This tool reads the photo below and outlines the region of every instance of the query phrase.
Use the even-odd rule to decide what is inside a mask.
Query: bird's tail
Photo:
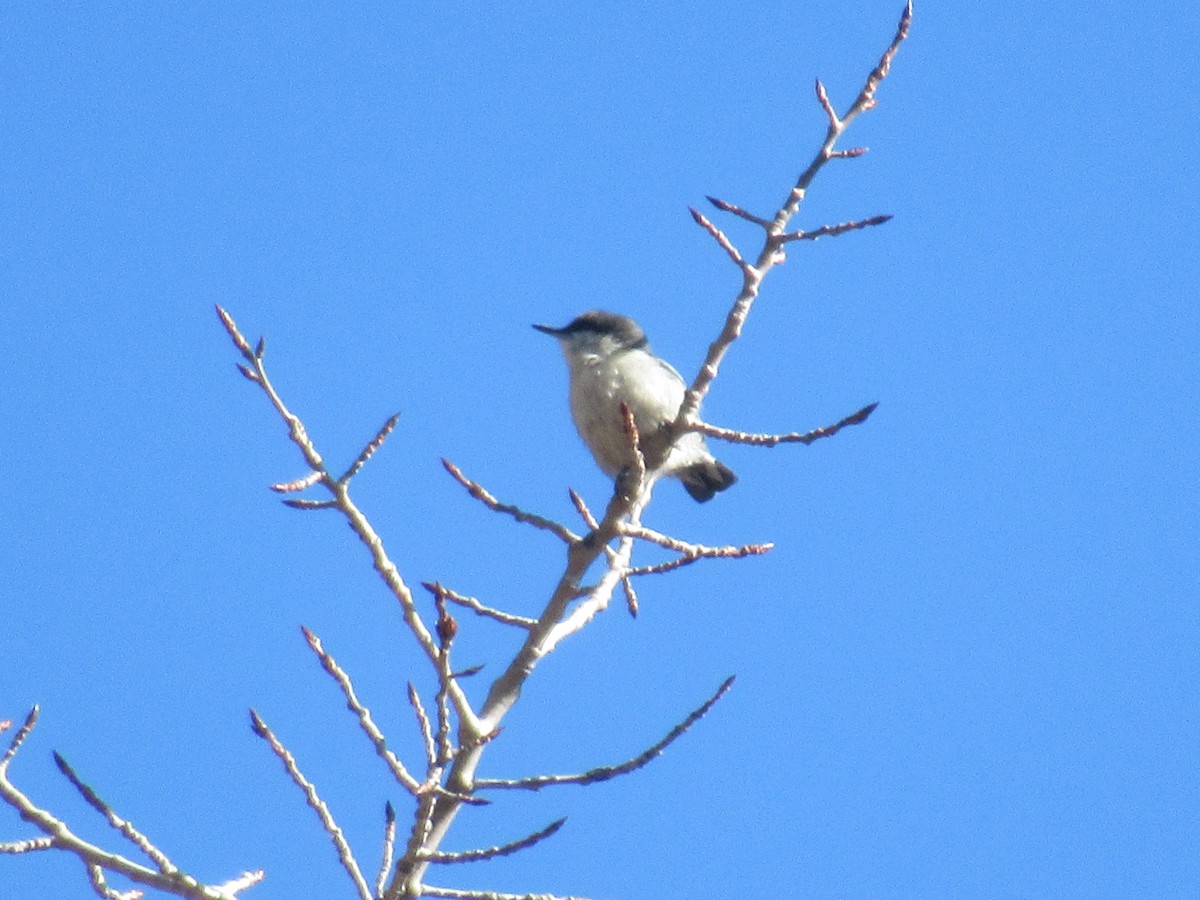
[[[731,469],[716,459],[709,458],[679,471],[677,476],[691,497],[698,502],[702,503],[712,499],[716,493],[727,489],[737,481],[737,477]]]

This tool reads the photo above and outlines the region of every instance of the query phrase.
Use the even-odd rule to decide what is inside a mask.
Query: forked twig
[[[843,152],[836,149],[837,141],[846,128],[859,114],[875,105],[875,91],[888,73],[900,45],[908,35],[912,12],[911,0],[903,11],[893,40],[867,79],[865,85],[846,113],[839,117],[823,84],[818,80],[816,84],[817,99],[826,114],[828,125],[825,139],[810,163],[801,174],[773,218],[769,220],[751,214],[727,201],[709,198],[718,208],[759,225],[765,232],[763,246],[755,262],[744,267],[742,288],[728,314],[722,332],[711,345],[704,361],[688,389],[676,420],[676,428],[682,431],[690,427],[698,417],[700,407],[719,371],[720,366],[732,343],[738,338],[766,273],[783,260],[783,249],[788,240],[802,239],[797,237],[785,239],[788,224],[798,211],[815,176],[830,159],[861,156],[863,147]]]

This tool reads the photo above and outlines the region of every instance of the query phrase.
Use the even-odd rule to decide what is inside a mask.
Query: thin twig
[[[425,710],[419,695],[411,680],[407,685],[409,701],[415,712],[421,733],[427,761],[427,771],[432,769],[437,763],[437,754],[430,720]]]
[[[109,824],[150,858],[160,872],[171,877],[180,871],[150,840],[128,821],[117,815],[107,803],[88,785],[82,780],[68,763],[58,752],[53,752],[53,758],[60,771],[83,797],[88,804],[105,818]]]
[[[324,474],[319,471],[313,471],[307,475],[289,482],[272,484],[268,486],[270,490],[280,493],[289,493],[302,491],[314,485],[320,481]]]
[[[221,885],[217,886],[217,890],[233,895],[239,892],[255,885],[263,881],[265,877],[265,870],[259,869],[245,872],[240,876]]]
[[[598,523],[580,494],[573,489],[569,488],[569,494],[571,501],[589,529],[593,531],[598,528]]]
[[[300,450],[310,470],[321,473],[318,480],[334,497],[329,503],[289,500],[282,502],[300,509],[314,509],[336,507],[346,518],[352,529],[369,551],[374,568],[400,605],[406,625],[436,671],[440,652],[438,646],[416,607],[412,593],[387,554],[381,538],[366,517],[350,498],[348,485],[332,478],[300,419],[288,409],[268,377],[261,356],[255,354],[229,314],[218,305],[217,311],[223,325],[236,346],[254,370],[248,376],[263,389],[275,410],[288,426],[290,438]],[[451,687],[451,696],[458,712],[462,726],[473,734],[480,734],[478,721],[464,693],[456,683]]]
[[[356,459],[338,481],[343,484],[347,483],[358,474],[366,463],[383,444],[396,426],[401,415],[397,412],[388,419],[373,438],[364,448]]]
[[[759,217],[736,205],[712,196],[707,196],[706,199],[713,205],[722,211],[727,212],[751,222],[761,227],[766,228],[770,225],[770,220]]]
[[[440,593],[445,599],[464,607],[470,609],[480,615],[508,625],[528,629],[534,626],[537,620],[527,617],[505,612],[485,605],[475,598],[460,594],[438,583],[422,582],[422,586],[435,595]]]
[[[4,772],[9,766],[16,754],[35,726],[39,717],[40,707],[34,704],[21,727],[10,740],[9,746],[0,760],[0,773]],[[0,734],[12,726],[11,720],[4,720],[0,729]]]
[[[773,549],[774,543],[764,543],[732,547],[697,547],[696,552],[686,553],[674,559],[655,564],[631,568],[625,573],[628,578],[668,572],[704,559],[724,558],[728,559],[762,555]]]
[[[725,234],[713,223],[693,207],[689,207],[689,211],[696,223],[706,230],[709,234],[726,253],[737,266],[744,272],[750,267],[740,253]]]
[[[375,899],[379,900],[383,897],[387,877],[391,870],[394,857],[395,842],[397,826],[395,810],[390,801],[385,804],[385,826],[381,865],[377,877],[375,887]]]
[[[387,740],[373,720],[370,712],[357,697],[350,677],[324,648],[319,638],[305,626],[300,627],[309,646],[318,657],[324,670],[333,678],[343,692],[347,706],[356,716],[361,728],[373,745],[378,756],[383,760],[398,782],[415,797],[419,791],[421,784],[407,769],[396,755],[387,747]]]
[[[875,216],[865,219],[846,222],[831,226],[824,226],[808,231],[801,231],[791,232],[780,236],[780,241],[787,242],[805,240],[816,240],[822,237],[840,235],[850,231],[858,230],[883,224],[891,220],[894,216],[885,214]]]
[[[438,852],[421,854],[421,858],[432,863],[447,864],[480,861],[509,855],[532,846],[556,833],[566,823],[566,818],[561,818],[542,829],[517,841],[484,849],[456,852]]]
[[[316,813],[322,825],[334,844],[338,857],[354,884],[362,900],[373,900],[360,868],[344,835],[325,802],[321,799],[314,786],[300,771],[294,757],[278,739],[255,710],[251,709],[252,728],[255,734],[267,741],[273,752],[282,762],[290,778],[304,793],[308,804]]]
[[[762,248],[754,264],[743,269],[743,285],[727,316],[721,332],[711,345],[704,361],[688,389],[674,426],[681,432],[691,426],[698,417],[700,407],[718,373],[722,362],[733,342],[740,337],[744,323],[758,294],[762,280],[768,271],[783,260],[784,235],[789,221],[796,215],[815,176],[830,159],[861,155],[861,147],[843,153],[836,150],[836,143],[849,124],[863,111],[875,105],[875,91],[886,76],[902,41],[907,37],[913,8],[909,1],[902,15],[894,38],[848,111],[839,118],[822,82],[816,81],[817,98],[828,119],[826,136],[812,160],[800,175],[772,220],[762,226],[766,232]],[[731,208],[732,213],[752,221],[756,219]]]
[[[467,490],[469,494],[493,511],[508,515],[518,521],[552,533],[568,544],[576,543],[581,538],[559,523],[535,514],[528,513],[513,505],[503,503],[479,484],[468,478],[455,464],[443,458],[441,461],[447,472]]]
[[[589,900],[589,898],[578,896],[562,896],[545,893],[528,893],[518,894],[480,890],[460,889],[433,886],[422,884],[421,889],[421,896],[428,897],[449,898],[449,900]]]
[[[298,510],[311,510],[340,509],[339,504],[333,500],[318,501],[303,499],[285,499],[280,502],[289,507]]]
[[[0,853],[13,855],[41,850],[50,849],[54,846],[53,838],[46,836],[16,841],[0,842]]]
[[[105,877],[103,869],[100,865],[93,863],[86,863],[85,868],[88,874],[89,881],[96,894],[106,900],[141,900],[145,893],[134,888],[128,891],[119,891],[109,886]]]
[[[731,442],[760,446],[774,446],[781,443],[801,443],[807,445],[819,439],[833,436],[843,428],[864,423],[879,405],[876,401],[831,425],[815,429],[805,433],[773,434],[750,433],[718,427],[702,422],[693,422],[692,429],[710,437]]]
[[[520,789],[536,791],[548,786],[571,784],[585,785],[601,782],[639,769],[661,754],[667,747],[688,730],[714,706],[732,686],[736,676],[730,676],[721,685],[715,693],[677,725],[661,740],[640,754],[616,766],[598,767],[583,773],[571,775],[546,775],[520,779],[505,780],[493,779],[477,779],[475,785],[477,789]]]

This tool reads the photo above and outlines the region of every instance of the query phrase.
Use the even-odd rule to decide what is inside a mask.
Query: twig
[[[387,877],[390,872],[393,862],[397,824],[395,811],[390,801],[385,804],[385,826],[381,865],[377,877],[375,887],[375,896],[376,900],[383,897]],[[412,687],[410,683],[410,695]]]
[[[492,619],[507,625],[528,629],[534,626],[537,620],[527,617],[505,612],[485,605],[475,598],[460,594],[438,583],[422,582],[422,586],[435,595],[440,594],[447,600],[471,610],[482,616]]]
[[[373,900],[360,868],[342,831],[334,819],[326,803],[321,799],[314,786],[300,771],[293,755],[282,744],[255,710],[250,709],[253,732],[265,740],[283,764],[290,778],[304,793],[308,804],[316,813],[321,823],[334,844],[338,857],[357,890],[361,900]]]
[[[5,772],[18,751],[35,726],[39,717],[40,707],[34,704],[21,727],[10,740],[9,746],[0,760],[0,774]],[[12,724],[11,720],[4,720],[0,725],[0,733],[9,729]]]
[[[415,797],[420,789],[420,782],[410,774],[401,761],[387,746],[387,740],[373,720],[370,712],[357,697],[350,677],[324,648],[319,638],[305,626],[301,626],[302,632],[310,648],[318,657],[324,670],[333,678],[343,692],[347,706],[356,716],[363,731],[398,782]]]
[[[289,482],[272,484],[268,486],[270,490],[280,493],[287,493],[303,491],[319,482],[325,473],[318,471],[312,471],[307,475]]]
[[[728,559],[762,555],[773,549],[774,543],[745,545],[740,547],[714,547],[698,546],[692,551],[671,560],[656,564],[631,568],[625,574],[630,577],[664,573],[704,559],[723,558]]]
[[[409,701],[415,712],[421,733],[427,761],[427,770],[431,770],[437,763],[437,754],[430,720],[425,710],[419,695],[411,680],[407,685]]]
[[[556,833],[566,823],[566,818],[561,818],[542,829],[517,841],[484,849],[456,852],[437,852],[421,854],[421,858],[432,863],[444,864],[470,862],[485,860],[509,855],[532,846]]]
[[[528,513],[513,505],[503,503],[479,484],[468,478],[455,464],[443,458],[441,462],[449,474],[465,488],[472,497],[478,500],[493,511],[508,515],[518,521],[552,533],[568,544],[577,543],[581,538],[559,523],[535,514]]]
[[[640,754],[616,766],[598,767],[583,773],[571,775],[546,775],[520,779],[505,780],[495,779],[477,779],[475,785],[477,789],[520,789],[536,791],[545,787],[569,784],[586,785],[605,781],[639,769],[661,754],[667,747],[688,730],[716,704],[732,686],[736,676],[730,676],[721,685],[715,693],[677,725],[661,740]]]
[[[369,521],[349,497],[349,485],[330,476],[319,453],[309,438],[301,420],[287,408],[268,377],[260,354],[256,355],[230,315],[218,305],[216,309],[223,325],[245,360],[253,367],[253,372],[243,368],[243,373],[262,388],[276,411],[289,427],[289,436],[300,450],[311,471],[320,473],[318,480],[333,496],[333,501],[284,500],[285,504],[301,509],[336,508],[344,515],[352,529],[369,551],[374,568],[401,606],[405,623],[436,671],[440,652],[437,644],[417,609],[411,592],[386,552],[382,540]],[[451,688],[451,696],[464,727],[473,734],[480,734],[478,722],[463,692],[455,683]],[[372,443],[386,437],[387,423]],[[259,350],[265,345],[260,341]]]
[[[787,242],[805,240],[815,240],[827,236],[836,236],[847,232],[884,224],[892,219],[893,215],[878,215],[865,219],[846,222],[831,226],[823,226],[810,231],[801,231],[791,232],[780,236],[780,242]]]
[[[727,212],[751,222],[761,227],[766,228],[770,225],[770,220],[765,219],[750,213],[744,209],[736,205],[710,195],[705,198],[721,211]]]
[[[744,272],[750,267],[730,240],[721,230],[695,208],[689,206],[689,211],[696,223],[706,230],[739,268]]]
[[[106,886],[104,871],[112,872],[163,892],[192,900],[231,900],[237,888],[206,886],[193,877],[177,870],[170,874],[142,865],[82,839],[72,832],[64,822],[36,804],[13,784],[8,775],[8,769],[18,749],[31,732],[38,718],[38,707],[34,706],[0,761],[0,799],[15,809],[21,818],[42,831],[47,837],[7,843],[4,852],[28,852],[52,847],[74,855],[84,864],[94,889],[100,883],[109,893],[101,896],[122,896]],[[12,726],[10,721],[0,722],[0,732]],[[160,851],[154,850],[155,855],[166,858]]]
[[[594,516],[581,496],[573,489],[568,488],[571,501],[589,529],[593,531],[598,528],[598,523]]]
[[[812,160],[798,178],[771,221],[762,220],[724,202],[715,204],[720,208],[760,225],[766,231],[762,248],[755,262],[743,268],[743,285],[727,316],[721,332],[711,345],[703,363],[685,395],[675,425],[680,432],[689,428],[698,417],[700,407],[718,373],[722,362],[733,342],[737,340],[767,272],[783,260],[784,237],[788,223],[798,211],[815,176],[830,159],[860,156],[863,148],[843,152],[836,150],[836,143],[849,124],[862,112],[876,105],[875,93],[880,83],[886,76],[902,41],[907,37],[913,8],[910,1],[905,7],[892,42],[868,77],[865,85],[846,113],[839,118],[822,83],[816,82],[817,99],[828,119],[827,135]]]
[[[96,894],[106,900],[139,900],[144,896],[144,892],[134,889],[127,891],[119,891],[108,886],[103,869],[100,865],[93,863],[86,863],[85,868],[88,874],[89,881]]]
[[[781,443],[801,443],[807,445],[819,439],[833,436],[843,428],[864,423],[879,405],[876,401],[831,425],[819,428],[803,433],[775,434],[765,434],[749,433],[720,427],[697,421],[692,424],[692,429],[710,437],[731,442],[762,446],[774,446]]]
[[[217,890],[233,895],[245,889],[253,886],[263,881],[265,877],[265,870],[259,869],[257,870],[247,871],[237,878],[229,881],[217,887]]]
[[[349,482],[358,473],[374,454],[384,443],[396,426],[401,415],[397,412],[388,419],[373,438],[364,448],[356,459],[338,481],[344,484]]]
[[[88,804],[105,818],[109,824],[150,858],[161,873],[170,876],[176,875],[180,870],[131,823],[117,815],[105,801],[88,785],[82,781],[74,770],[58,752],[53,752],[53,758],[60,771],[83,797]]]
[[[43,836],[16,841],[0,842],[0,853],[12,855],[54,848],[54,842],[51,837]]]
[[[459,889],[422,885],[422,897],[450,898],[450,900],[589,900],[589,898],[578,896],[562,896],[545,893],[529,893],[517,894],[479,890]]]

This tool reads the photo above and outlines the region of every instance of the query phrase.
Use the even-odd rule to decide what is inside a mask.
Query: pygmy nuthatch
[[[621,402],[627,405],[636,424],[647,469],[678,478],[695,501],[705,502],[737,481],[735,473],[709,453],[703,436],[696,432],[685,432],[671,444],[667,442],[685,395],[685,383],[673,367],[652,354],[645,333],[635,321],[622,315],[596,310],[583,313],[562,329],[536,323],[533,328],[557,338],[569,368],[569,402],[576,428],[602,470],[614,478],[632,463],[632,449],[623,422]]]

